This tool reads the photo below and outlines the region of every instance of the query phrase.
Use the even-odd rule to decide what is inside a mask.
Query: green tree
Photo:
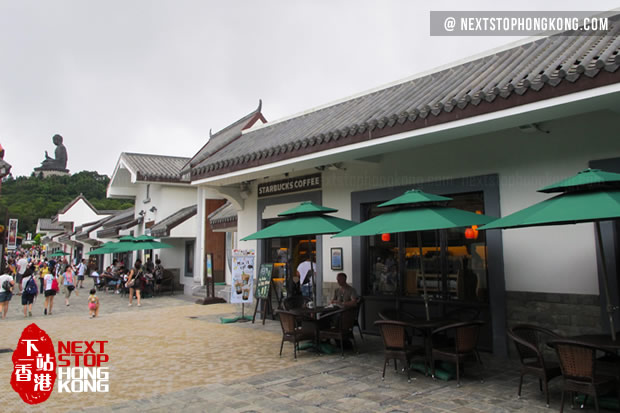
[[[53,176],[46,178],[42,178],[34,176],[27,177],[23,176],[15,178],[9,175],[2,183],[2,193],[0,197],[0,220],[4,220],[7,209],[9,217],[19,219],[19,233],[35,232],[38,218],[48,218],[56,215],[58,211],[81,193],[96,208],[102,210],[120,210],[128,208],[134,205],[132,201],[106,198],[106,191],[110,178],[95,171],[82,171],[69,176]]]

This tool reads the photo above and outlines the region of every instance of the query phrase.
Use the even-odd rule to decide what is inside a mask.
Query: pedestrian
[[[32,317],[32,305],[39,291],[37,285],[35,278],[35,270],[34,265],[31,265],[31,272],[29,277],[23,279],[22,284],[22,291],[23,291],[21,299],[23,307],[24,317],[28,316]]]
[[[44,292],[44,279],[48,272],[50,272],[50,269],[45,261],[40,265],[38,273],[39,275],[40,289],[40,293],[43,294]]]
[[[8,311],[9,303],[12,297],[12,289],[15,283],[12,276],[9,274],[0,275],[0,310],[2,313],[2,319],[5,319]]]
[[[164,273],[164,268],[162,264],[161,265],[161,261],[158,257],[155,262],[156,263],[154,271],[155,287],[155,291],[156,295],[160,291]]]
[[[71,266],[67,266],[65,271],[62,275],[63,293],[64,293],[66,306],[70,306],[69,299],[71,294],[75,289],[75,282],[74,278],[73,269]]]
[[[17,263],[17,274],[16,281],[18,285],[19,293],[18,291],[17,295],[21,295],[22,288],[21,283],[25,273],[28,268],[28,261],[26,258],[25,254],[21,253],[20,258]]]
[[[141,303],[142,277],[142,262],[138,259],[129,273],[126,285],[129,289],[129,302],[128,306],[131,307],[132,305],[134,293],[135,293],[137,300],[137,306],[140,307]]]
[[[77,281],[76,288],[83,288],[83,283],[85,276],[86,271],[87,269],[86,260],[82,259],[80,263],[78,264],[77,269]]]
[[[52,315],[52,311],[54,299],[58,289],[58,281],[53,271],[49,273],[44,276],[44,283],[45,289],[44,293],[45,297],[44,310],[44,315]]]
[[[100,303],[99,304],[99,299],[96,295],[96,290],[97,289],[93,288],[90,290],[90,294],[88,300],[89,314],[91,318],[98,316],[99,309]]]

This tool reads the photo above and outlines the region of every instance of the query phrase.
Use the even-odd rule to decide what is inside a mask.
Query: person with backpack
[[[12,297],[12,289],[15,283],[12,275],[8,274],[0,275],[0,310],[2,313],[2,319],[5,319],[8,311],[9,303]]]
[[[156,263],[153,274],[154,275],[155,283],[155,294],[158,294],[160,291],[164,273],[164,268],[162,264],[161,265],[161,261],[158,257],[155,262]]]
[[[44,311],[44,315],[52,315],[52,312],[54,297],[59,289],[59,284],[54,272],[50,272],[44,276],[44,286],[45,290],[44,292],[45,298]]]
[[[23,307],[24,317],[28,316],[32,317],[32,305],[35,299],[38,294],[38,289],[37,284],[35,278],[35,267],[33,263],[29,269],[30,275],[22,280],[22,291],[23,291],[21,300]]]

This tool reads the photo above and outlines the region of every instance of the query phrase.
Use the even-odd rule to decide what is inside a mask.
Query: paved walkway
[[[33,321],[51,336],[52,340],[109,340],[110,392],[70,394],[54,392],[48,401],[33,407],[26,405],[10,387],[11,354],[0,354],[0,373],[4,385],[0,395],[1,412],[46,411],[131,412],[137,411],[232,412],[276,411],[289,412],[491,412],[542,412],[557,411],[559,404],[559,381],[551,381],[552,409],[546,409],[543,397],[535,380],[527,380],[521,400],[515,398],[518,380],[515,363],[485,357],[484,384],[473,377],[465,377],[461,389],[453,382],[436,381],[415,372],[410,384],[403,373],[388,369],[385,382],[380,381],[383,358],[378,337],[367,337],[365,343],[359,343],[360,355],[348,353],[344,359],[337,355],[321,355],[302,352],[297,362],[293,361],[291,345],[286,342],[282,359],[278,355],[281,334],[279,323],[268,320],[265,326],[251,323],[221,324],[219,318],[237,313],[236,307],[226,304],[203,306],[194,304],[184,296],[167,296],[143,300],[142,307],[127,307],[127,297],[101,294],[102,310],[99,319],[88,319],[86,288],[78,297],[72,297],[70,308],[60,299],[53,316],[42,316],[42,303],[35,303],[35,317],[24,319],[17,297],[12,300],[8,319],[0,323],[0,348],[14,348],[23,328]]]

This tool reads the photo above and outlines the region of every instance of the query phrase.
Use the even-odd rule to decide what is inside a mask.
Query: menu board
[[[232,274],[231,303],[252,303],[253,299],[251,292],[253,288],[255,256],[254,250],[238,250],[234,249],[232,257]]]
[[[269,295],[273,266],[273,264],[261,264],[260,269],[256,283],[256,290],[255,294],[257,299],[267,299]]]

